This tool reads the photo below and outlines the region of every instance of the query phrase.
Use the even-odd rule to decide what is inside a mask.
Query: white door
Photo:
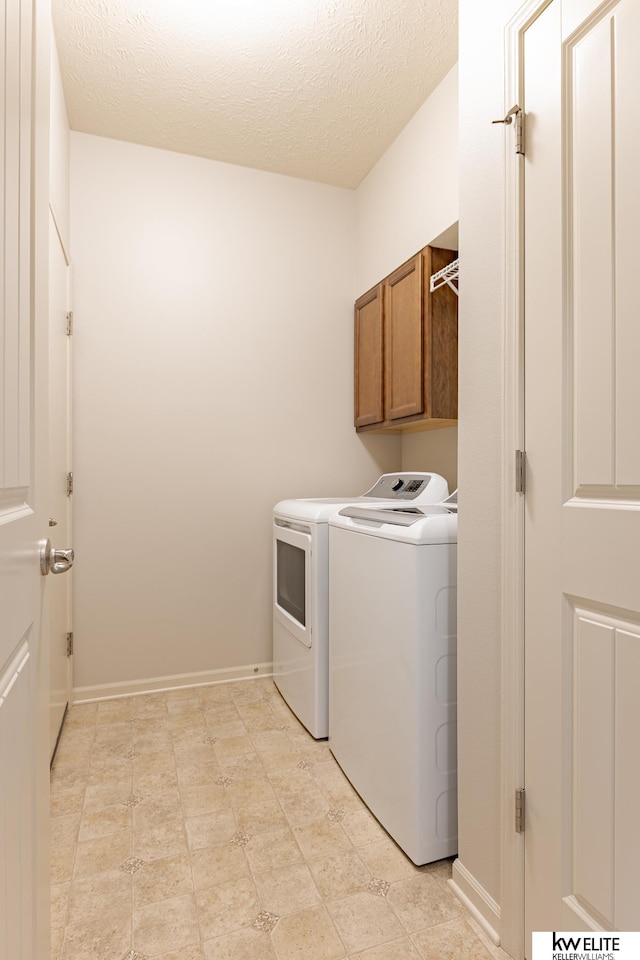
[[[47,433],[46,407],[47,373],[47,317],[48,65],[46,9],[28,0],[1,0],[0,75],[4,83],[0,122],[0,472],[0,865],[0,957],[23,960],[48,957],[48,702],[48,649],[41,643],[41,610],[46,594],[39,567],[39,540],[46,535]],[[32,62],[34,15],[37,19],[36,60]]]
[[[69,294],[69,266],[66,252],[60,238],[52,210],[49,214],[49,492],[48,508],[49,536],[55,548],[68,547],[72,544],[71,518],[71,504],[67,486],[67,477],[71,469],[70,399],[71,371],[71,338],[68,334]],[[50,652],[50,728],[49,751],[53,755],[66,709],[71,697],[71,657],[68,653],[67,638],[72,629],[71,620],[71,598],[72,570],[62,575],[51,576],[47,586],[49,595],[47,632]]]
[[[640,786],[640,345],[640,289],[637,264],[640,191],[637,162],[640,155],[640,3],[636,0],[553,0],[524,35],[524,106],[526,117],[525,196],[525,425],[528,464],[525,531],[525,780],[527,803],[525,842],[525,916],[527,952],[532,930],[640,929],[640,819],[636,809]]]

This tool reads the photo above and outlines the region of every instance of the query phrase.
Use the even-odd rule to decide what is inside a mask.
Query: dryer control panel
[[[415,473],[401,472],[399,473],[382,475],[372,488],[363,495],[363,497],[387,500],[407,500],[420,502],[424,499],[430,503],[438,502],[445,499],[449,493],[448,485],[445,479],[436,473]]]

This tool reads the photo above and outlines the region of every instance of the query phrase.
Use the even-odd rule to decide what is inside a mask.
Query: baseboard
[[[273,672],[272,662],[257,665],[253,664],[249,665],[190,674],[184,674],[108,684],[78,687],[73,689],[73,703],[78,704],[140,695],[178,689],[203,686],[271,676]]]
[[[451,890],[466,907],[488,936],[495,945],[500,946],[500,907],[495,901],[464,866],[459,859],[454,861],[452,872],[452,879],[448,881]]]

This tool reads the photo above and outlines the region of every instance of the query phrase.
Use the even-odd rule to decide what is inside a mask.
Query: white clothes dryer
[[[348,779],[389,834],[417,866],[457,853],[456,650],[456,606],[457,504],[445,506],[346,507],[331,518],[329,527],[330,653],[329,747]]]
[[[283,500],[274,507],[273,522],[273,679],[283,697],[298,718],[316,739],[328,737],[329,609],[329,548],[328,519],[341,508],[350,505],[413,505],[439,502],[448,495],[447,481],[438,474],[425,472],[383,474],[370,490],[359,497]]]

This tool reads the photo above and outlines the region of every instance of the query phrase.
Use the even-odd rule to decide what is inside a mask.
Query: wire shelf
[[[459,260],[458,258],[441,270],[430,276],[430,292],[434,292],[442,286],[447,285],[459,296],[457,284],[459,275]]]

